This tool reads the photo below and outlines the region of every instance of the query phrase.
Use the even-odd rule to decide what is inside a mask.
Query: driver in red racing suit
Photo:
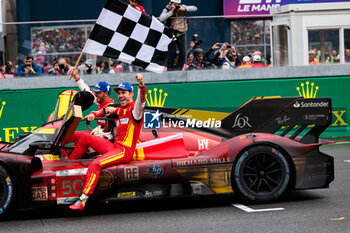
[[[97,111],[99,111],[108,106],[114,104],[114,100],[110,96],[111,89],[110,85],[106,82],[102,81],[98,83],[91,89],[90,88],[84,81],[84,80],[77,76],[77,69],[73,69],[71,74],[72,76],[75,80],[78,86],[81,91],[86,91],[92,93],[94,97],[94,102],[98,107]],[[75,131],[73,135],[65,140],[62,144],[63,145],[73,142],[75,142],[79,139],[82,134],[90,134],[90,131]],[[106,128],[108,123],[104,120],[98,120],[97,123],[97,127],[102,126],[102,128]],[[94,120],[94,115],[95,111],[93,111],[87,115],[86,118],[89,122]],[[66,153],[62,151],[64,155]],[[66,155],[63,156],[66,157]]]
[[[102,155],[93,161],[88,168],[85,182],[83,192],[79,199],[68,208],[75,210],[83,210],[87,200],[92,193],[97,183],[102,169],[109,166],[131,161],[134,153],[137,142],[142,126],[143,114],[145,103],[146,88],[144,84],[142,74],[136,74],[135,78],[139,84],[137,100],[133,102],[133,89],[130,83],[126,82],[121,83],[118,87],[114,88],[113,91],[118,93],[118,99],[120,103],[120,108],[109,107],[105,108],[106,115],[117,114],[118,116],[118,130],[118,135],[114,143],[96,136],[87,134],[82,135],[76,142],[75,148],[69,156],[70,159],[78,158],[82,157],[88,148],[91,147],[97,152]],[[95,118],[96,117],[102,116],[104,112],[101,110],[94,113]]]

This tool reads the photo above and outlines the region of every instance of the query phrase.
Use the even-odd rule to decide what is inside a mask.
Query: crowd
[[[85,29],[84,27],[71,28],[67,28],[61,27],[63,28],[52,28],[36,30],[33,30],[33,36],[32,50],[34,54],[62,53],[63,52],[79,52],[83,49],[85,42],[86,38]],[[87,30],[90,31],[92,27],[88,27]]]

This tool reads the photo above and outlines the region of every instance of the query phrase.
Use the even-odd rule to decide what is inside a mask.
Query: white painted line
[[[260,212],[275,211],[286,210],[283,208],[274,208],[262,209],[258,209],[256,210],[240,204],[232,204],[233,206],[242,210],[249,213]]]
[[[341,144],[349,144],[350,142],[350,141],[345,141],[347,142],[337,142],[335,143],[336,145]]]
[[[350,160],[344,160],[344,162],[350,163]]]

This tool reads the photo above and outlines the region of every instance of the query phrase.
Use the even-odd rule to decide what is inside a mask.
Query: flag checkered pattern
[[[84,47],[83,52],[116,59],[120,61],[139,66],[149,71],[159,73],[163,72],[167,54],[168,46],[172,39],[172,33],[170,29],[166,27],[159,21],[155,17],[144,14],[129,5],[123,3],[118,0],[107,0],[105,5],[97,20],[97,21]]]

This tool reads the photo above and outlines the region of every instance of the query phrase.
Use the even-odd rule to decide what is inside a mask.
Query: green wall
[[[154,102],[154,88],[157,88],[157,101],[159,98],[159,90],[162,89],[162,103],[165,95],[164,107],[177,107],[230,112],[244,103],[252,97],[257,96],[280,96],[284,97],[293,96],[300,96],[297,87],[300,87],[302,94],[302,82],[304,85],[305,94],[307,94],[307,87],[306,83],[309,82],[308,88],[309,92],[314,94],[317,88],[316,97],[331,97],[333,108],[333,119],[332,126],[325,131],[322,135],[323,137],[342,136],[349,136],[350,132],[348,126],[349,118],[347,113],[350,103],[350,94],[346,91],[350,85],[350,77],[324,77],[320,78],[301,78],[252,80],[232,81],[198,82],[188,83],[172,83],[147,85],[148,90],[153,92],[147,96],[149,104],[151,95]],[[13,141],[18,135],[42,124],[53,110],[55,106],[58,94],[64,89],[58,88],[56,89],[14,90],[4,90],[0,91],[0,139],[3,141]],[[89,110],[85,111],[85,115],[91,110],[95,110],[97,106],[92,106]],[[113,92],[111,96],[117,100],[117,95]],[[311,83],[315,84],[311,89]]]

